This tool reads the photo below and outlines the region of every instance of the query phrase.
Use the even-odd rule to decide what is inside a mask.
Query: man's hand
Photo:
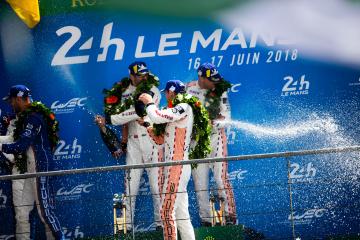
[[[119,149],[114,152],[112,152],[112,156],[117,159],[120,158],[123,153],[124,152],[120,149]]]
[[[99,115],[96,115],[94,121],[99,127],[99,128],[103,130],[104,128],[105,130],[105,118]]]
[[[146,128],[150,126],[150,123],[144,120],[144,118],[140,118],[136,120],[138,123],[140,125]]]
[[[139,96],[139,100],[141,101],[146,105],[150,103],[153,103],[153,99],[152,96],[146,93],[144,93]]]

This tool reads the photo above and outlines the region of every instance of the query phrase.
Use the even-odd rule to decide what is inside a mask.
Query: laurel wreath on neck
[[[128,98],[122,103],[121,101],[122,95],[127,89],[131,83],[130,79],[126,77],[120,81],[114,84],[110,90],[104,89],[102,94],[105,94],[104,103],[104,111],[106,115],[112,115],[119,114],[129,109],[136,101],[135,97],[141,93],[149,91],[153,86],[158,87],[159,85],[159,78],[151,73],[149,73],[147,79],[140,82],[136,87],[136,89],[132,95],[133,96]]]
[[[21,134],[24,130],[26,126],[25,127],[25,122],[31,114],[38,113],[42,115],[44,120],[51,149],[54,150],[57,145],[59,141],[59,134],[58,136],[59,128],[59,122],[55,118],[55,114],[41,102],[32,102],[28,108],[17,115],[17,119],[15,123],[14,136],[15,141],[19,139]],[[14,155],[15,159],[15,165],[21,174],[27,172],[27,156],[25,151],[24,153],[16,154]]]
[[[205,96],[205,104],[204,102],[205,107],[209,114],[209,118],[212,120],[218,118],[219,112],[220,114],[220,107],[221,97],[224,92],[228,90],[227,89],[231,87],[231,84],[227,81],[223,79],[220,82],[216,83],[215,88],[212,90],[208,90]]]
[[[174,107],[181,103],[185,103],[189,104],[193,111],[194,118],[192,134],[192,138],[196,143],[195,147],[191,150],[189,155],[189,159],[201,159],[206,157],[211,151],[210,144],[210,140],[211,128],[209,119],[208,112],[197,98],[188,94],[177,94],[175,98],[171,102]],[[164,134],[165,130],[166,124],[154,124],[153,129],[154,134],[157,136]]]

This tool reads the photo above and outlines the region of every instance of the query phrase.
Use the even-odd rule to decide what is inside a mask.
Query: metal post
[[[127,227],[126,220],[127,222],[126,210],[126,206],[125,201],[127,201],[126,196],[126,194],[122,194],[122,211],[123,219],[122,217],[123,225],[122,223],[123,229],[124,234],[127,234],[127,229],[126,225]]]
[[[118,235],[117,234],[117,227],[118,229],[117,224],[117,211],[115,207],[113,207],[113,211],[114,223],[114,236]]]
[[[130,217],[132,232],[132,239],[134,240],[135,238],[135,232],[134,221],[132,205],[131,187],[130,184],[131,177],[130,175],[131,169],[128,169],[127,172],[127,178],[129,194],[128,198],[129,196],[130,213]]]
[[[290,213],[291,219],[292,231],[292,235],[294,240],[296,239],[295,230],[294,218],[293,213],[293,208],[292,191],[292,185],[290,173],[290,165],[291,167],[290,157],[286,157],[285,159],[287,160],[287,166],[288,184],[289,195],[290,203]]]

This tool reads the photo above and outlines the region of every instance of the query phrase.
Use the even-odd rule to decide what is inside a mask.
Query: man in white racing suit
[[[142,118],[137,115],[134,104],[128,109],[118,114],[109,116],[110,119],[106,120],[104,117],[96,116],[95,120],[99,126],[103,125],[106,122],[113,125],[123,125],[127,124],[128,132],[128,139],[126,153],[126,164],[128,165],[148,163],[155,163],[161,160],[160,152],[158,152],[159,146],[153,143],[149,136],[146,126],[149,122],[149,120],[146,116]],[[136,196],[138,194],[140,182],[144,169],[132,169],[130,172],[130,180],[127,173],[125,181],[126,195],[128,196],[125,201],[126,211],[126,224],[128,230],[132,229],[132,225],[134,222],[134,215]],[[144,62],[135,62],[129,65],[129,74],[131,83],[128,87],[122,94],[121,101],[123,102],[130,97],[134,97],[133,94],[136,90],[136,88],[141,81],[146,81],[149,74],[149,70]],[[154,215],[155,224],[157,229],[161,228],[160,206],[159,181],[159,168],[150,168],[146,169],[149,180],[150,189],[153,197]],[[154,100],[157,105],[160,103],[160,92],[156,86],[152,86],[150,90],[154,96]],[[130,200],[129,196],[131,196],[131,209],[130,206]]]
[[[211,152],[208,157],[212,158],[227,157],[227,140],[223,123],[231,119],[230,106],[228,100],[227,90],[222,93],[218,102],[219,105],[215,111],[211,108],[215,101],[211,101],[210,96],[217,86],[223,79],[213,64],[209,63],[203,63],[198,69],[198,81],[194,81],[187,84],[187,93],[197,97],[209,112],[209,116],[212,124],[211,143]],[[199,212],[202,226],[211,226],[212,217],[210,212],[209,193],[209,169],[213,170],[214,179],[217,185],[219,197],[223,199],[225,208],[225,216],[227,224],[236,224],[236,210],[233,189],[228,178],[228,162],[214,162],[216,163],[204,164],[199,164],[192,172],[199,208]]]
[[[188,198],[187,187],[191,174],[191,165],[177,165],[165,167],[164,173],[164,182],[162,199],[161,216],[163,224],[163,229],[164,239],[169,240],[177,240],[177,230],[178,228],[182,239],[191,240],[195,240],[194,230],[190,218],[188,208]],[[153,100],[149,94],[142,94],[139,99],[146,104],[146,111],[151,121],[157,124],[167,123],[164,136],[165,162],[188,160],[189,151],[192,131],[194,118],[192,108],[186,103],[181,103],[171,108],[161,110],[155,105]],[[166,85],[165,91],[168,102],[175,98],[177,93],[185,93],[185,85],[181,82],[177,80],[171,80]]]

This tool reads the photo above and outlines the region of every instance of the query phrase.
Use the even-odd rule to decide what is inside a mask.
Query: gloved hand
[[[154,93],[150,91],[149,91],[138,94],[135,99],[139,99],[135,102],[135,110],[138,116],[140,117],[144,117],[146,114],[146,107],[145,107],[149,102],[153,102],[152,96],[153,98],[154,94]]]
[[[145,104],[144,103],[140,101],[136,101],[134,105],[136,114],[140,117],[144,117],[146,114],[145,108]]]

